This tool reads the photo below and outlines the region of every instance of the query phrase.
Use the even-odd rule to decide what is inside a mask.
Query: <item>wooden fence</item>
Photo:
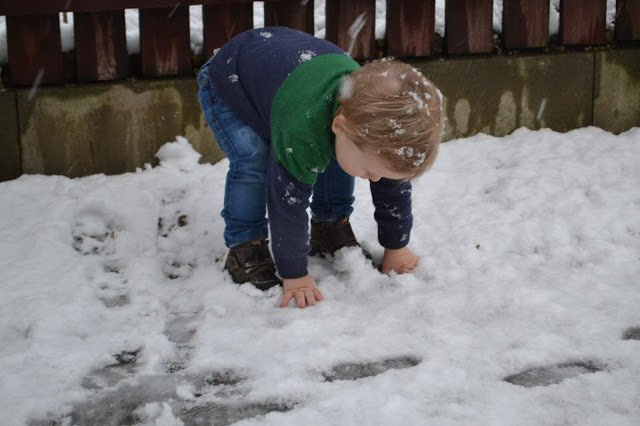
[[[59,12],[73,12],[76,50],[77,79],[82,83],[127,78],[128,70],[124,9],[139,9],[141,73],[146,77],[193,74],[193,67],[190,46],[189,5],[203,5],[203,52],[210,52],[235,35],[253,27],[253,2],[245,0],[0,0],[0,15],[6,16],[9,65],[9,85],[64,84],[63,57],[61,51]],[[399,57],[430,56],[434,54],[435,0],[388,0],[387,5],[387,29],[386,54]],[[494,48],[492,24],[493,7],[492,0],[446,0],[444,53],[448,55],[493,53]],[[326,38],[346,50],[353,43],[352,56],[357,59],[371,59],[375,53],[375,0],[326,0]],[[506,49],[546,47],[549,43],[549,0],[504,0],[502,40]],[[606,0],[560,0],[560,43],[564,45],[588,45],[605,43],[606,25]],[[314,34],[314,0],[266,0],[265,5],[265,26],[287,26]],[[616,0],[615,41],[640,40],[640,0]],[[353,41],[350,37],[350,27],[361,16],[369,17]]]

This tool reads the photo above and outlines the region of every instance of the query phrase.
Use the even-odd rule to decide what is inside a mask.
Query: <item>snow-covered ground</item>
[[[197,165],[198,156],[183,138],[159,150],[160,165],[129,174],[71,179],[58,176],[27,176],[0,184],[0,414],[2,425],[196,425],[200,424],[341,425],[639,425],[640,414],[640,127],[616,136],[594,127],[561,134],[548,130],[521,130],[502,138],[481,135],[444,144],[433,171],[415,181],[413,249],[422,259],[414,274],[383,276],[371,267],[356,248],[343,250],[333,261],[312,259],[310,269],[327,299],[311,309],[279,308],[281,288],[266,293],[233,284],[222,268],[225,254],[221,208],[226,162]],[[353,224],[361,243],[377,257],[381,256],[367,183],[358,179]]]
[[[190,15],[191,46],[194,54],[198,55],[202,54],[203,35],[202,14],[202,6],[190,6]],[[139,38],[138,11],[134,9],[128,9],[125,13],[126,25],[127,45],[129,53],[139,53],[140,48]],[[60,14],[62,50],[66,52],[75,49],[73,30],[73,14],[69,13],[65,16]],[[383,39],[386,31],[386,0],[376,0],[375,32],[377,39]],[[315,35],[324,39],[326,22],[325,15],[325,0],[314,0]],[[435,32],[444,37],[445,21],[445,0],[436,0],[435,27]],[[550,0],[549,27],[550,34],[557,34],[559,30],[559,6],[560,0]],[[0,17],[0,64],[7,63],[7,49],[5,17]],[[496,32],[501,32],[502,22],[503,0],[493,0],[493,27]],[[258,28],[264,26],[264,2],[254,2],[254,27]],[[615,22],[616,8],[616,0],[607,0],[607,27],[612,28]]]

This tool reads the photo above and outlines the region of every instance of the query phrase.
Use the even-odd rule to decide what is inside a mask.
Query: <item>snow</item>
[[[186,171],[191,171],[198,166],[198,162],[201,156],[198,152],[195,151],[186,138],[178,136],[175,143],[169,143],[162,146],[159,150],[156,155],[159,161],[161,167],[178,169]]]
[[[201,6],[190,6],[189,12],[191,39],[191,49],[195,55],[201,55],[203,42],[202,10]],[[138,9],[126,9],[125,14],[125,19],[127,46],[129,53],[136,54],[140,53],[138,21]],[[60,13],[62,51],[66,52],[75,49],[75,44],[73,30],[73,14],[68,12],[64,23],[64,15]],[[326,31],[325,0],[315,0],[314,5],[315,36],[325,39]],[[384,39],[386,30],[386,0],[376,0],[375,31],[375,39]],[[444,37],[445,23],[445,0],[436,0],[435,11],[435,32]],[[551,35],[559,33],[559,9],[560,0],[551,0],[549,19],[549,31]],[[0,64],[7,63],[8,54],[7,50],[5,16],[0,16]],[[502,29],[502,22],[503,0],[493,0],[493,30],[500,33]],[[264,2],[255,1],[254,6],[254,28],[264,27]],[[608,28],[613,28],[616,14],[616,0],[607,0],[606,22]],[[354,23],[354,35],[359,31],[358,26],[367,16],[360,16]],[[307,3],[303,0],[301,4]]]
[[[310,270],[327,300],[310,309],[278,308],[282,289],[262,293],[249,285],[234,285],[225,271],[222,207],[227,160],[214,165],[199,164],[200,156],[182,136],[158,150],[159,165],[116,176],[96,175],[77,179],[31,175],[0,184],[0,372],[0,410],[4,425],[118,425],[287,424],[579,425],[640,425],[640,192],[640,128],[616,136],[593,127],[562,133],[521,129],[501,139],[482,134],[444,144],[432,170],[413,183],[414,225],[410,246],[422,259],[413,275],[379,275],[356,249],[344,249],[332,260],[310,259]],[[352,223],[360,242],[377,260],[381,258],[368,183],[358,179]],[[128,51],[139,52],[136,10],[126,10]],[[191,9],[192,50],[202,53],[202,29],[198,6]],[[316,0],[316,36],[324,37],[324,1]],[[64,51],[73,49],[72,14],[61,35]],[[376,37],[383,38],[385,1],[377,1]],[[6,28],[0,17],[0,63],[7,63]],[[444,33],[444,0],[436,1],[436,32]],[[559,0],[551,0],[550,33],[557,32]],[[502,2],[494,1],[494,29],[500,31]],[[610,27],[615,15],[615,1],[608,0],[607,21]],[[255,27],[263,26],[262,5],[256,2]],[[543,114],[547,100],[542,100],[537,117]]]
[[[317,56],[317,52],[310,50],[306,50],[298,52],[299,56],[299,61],[297,62],[301,63],[309,61],[314,57]]]
[[[636,425],[640,423],[640,286],[640,166],[640,127],[617,136],[593,127],[562,134],[547,130],[519,130],[501,139],[481,134],[443,144],[433,170],[415,181],[413,191],[415,223],[410,246],[422,259],[414,274],[383,276],[373,269],[357,249],[344,249],[332,260],[310,259],[310,269],[326,299],[311,309],[279,308],[281,288],[262,293],[248,285],[234,285],[223,269],[225,253],[221,212],[227,160],[214,165],[198,164],[198,155],[183,138],[160,148],[160,165],[117,176],[96,175],[77,179],[29,174],[0,185],[0,341],[0,411],[6,425],[84,424],[121,425],[267,424],[272,425],[314,424],[553,425]],[[378,261],[381,257],[367,181],[357,179],[353,225],[360,242]]]

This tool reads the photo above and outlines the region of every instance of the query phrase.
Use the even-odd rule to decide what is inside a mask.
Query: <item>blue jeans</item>
[[[230,164],[226,179],[224,206],[221,214],[225,221],[224,239],[227,247],[233,247],[251,240],[266,238],[268,234],[268,223],[266,217],[266,182],[270,148],[270,144],[245,123],[218,98],[214,88],[209,79],[210,59],[201,69],[198,76],[199,92],[199,100],[207,123],[220,147],[226,154]],[[333,158],[324,172],[318,175],[317,181],[313,188],[313,197],[311,205],[313,221],[337,223],[342,217],[351,215],[353,202],[354,178],[343,171]]]

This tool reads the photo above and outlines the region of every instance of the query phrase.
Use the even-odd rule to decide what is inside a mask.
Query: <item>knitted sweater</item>
[[[274,259],[279,273],[283,278],[297,278],[307,275],[308,231],[308,208],[313,184],[335,154],[335,136],[330,128],[338,103],[338,96],[342,79],[360,66],[332,43],[298,31],[278,26],[247,31],[232,39],[217,52],[209,69],[210,78],[220,99],[244,121],[272,145],[267,176],[267,203]],[[378,224],[378,239],[382,246],[388,248],[400,248],[407,245],[412,224],[410,183],[383,179],[370,185],[376,210],[375,217]]]

